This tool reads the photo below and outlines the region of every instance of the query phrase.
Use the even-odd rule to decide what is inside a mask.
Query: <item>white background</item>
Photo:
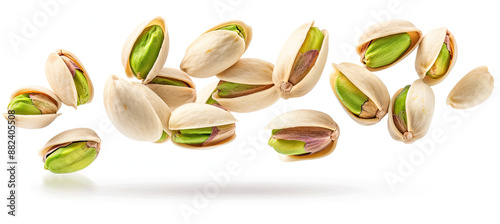
[[[76,1],[60,2],[47,13],[41,5],[52,0],[2,2],[0,9],[0,58],[2,74],[0,104],[6,107],[11,93],[21,86],[38,85],[49,87],[44,74],[45,61],[49,53],[59,48],[69,49],[82,60],[94,83],[95,95],[92,104],[80,106],[78,110],[65,106],[60,109],[62,115],[46,128],[36,130],[18,129],[18,216],[13,218],[6,215],[7,183],[5,137],[0,157],[2,170],[0,174],[0,223],[82,223],[110,221],[149,223],[333,223],[465,223],[498,223],[500,206],[500,165],[498,104],[500,97],[498,90],[484,103],[470,110],[455,110],[445,104],[446,95],[464,74],[478,66],[487,65],[499,85],[498,44],[500,14],[494,1],[408,1],[404,0],[364,1],[309,1],[231,0],[106,2],[102,1]],[[113,74],[126,78],[120,59],[122,46],[131,31],[142,22],[157,15],[165,18],[170,36],[170,49],[166,66],[178,68],[186,49],[195,38],[207,29],[225,20],[239,19],[253,27],[254,37],[244,56],[263,59],[274,63],[283,44],[293,30],[313,18],[320,29],[327,29],[330,34],[329,57],[322,77],[314,89],[304,97],[279,101],[269,108],[249,114],[234,114],[237,119],[237,139],[231,143],[211,150],[190,150],[176,147],[171,143],[155,144],[130,140],[113,128],[103,107],[102,92],[106,78]],[[409,20],[425,33],[435,28],[445,26],[457,37],[459,51],[458,60],[452,72],[444,82],[432,87],[436,97],[434,120],[426,137],[409,146],[393,140],[387,130],[387,117],[374,126],[361,126],[349,118],[335,98],[328,81],[332,63],[349,62],[360,63],[354,49],[357,39],[366,26],[380,19],[397,18]],[[318,160],[289,163],[281,162],[272,148],[266,145],[270,132],[263,129],[273,117],[287,111],[305,108],[327,112],[339,124],[341,132],[337,149],[329,156]],[[38,151],[51,137],[65,130],[79,127],[93,128],[102,138],[101,152],[95,162],[81,172],[65,175],[55,175],[45,170]],[[391,94],[418,78],[414,69],[415,52],[392,68],[374,73],[385,82]],[[227,185],[218,188],[211,174],[226,172],[228,164],[237,166]],[[194,79],[199,90],[217,79],[213,77],[208,79]],[[22,27],[34,21],[36,30],[28,35],[22,33]],[[25,39],[17,46],[9,40],[15,34]],[[387,182],[387,175],[399,176],[399,183]],[[0,135],[7,135],[5,122]]]

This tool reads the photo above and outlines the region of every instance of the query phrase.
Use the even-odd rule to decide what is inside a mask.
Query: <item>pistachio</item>
[[[132,78],[134,77],[141,80],[145,83],[149,83],[161,70],[167,59],[169,47],[169,41],[168,30],[162,17],[157,17],[153,19],[145,21],[140,25],[130,34],[125,43],[122,50],[122,65],[124,66],[127,77]]]
[[[85,128],[78,128],[65,131],[55,136],[47,142],[40,152],[40,154],[43,158],[44,168],[54,173],[58,174],[75,172],[85,168],[91,164],[95,160],[99,153],[101,140],[93,130]]]
[[[166,141],[167,141],[169,136],[167,132],[163,131],[162,135],[159,140],[158,140],[154,143],[162,143]]]
[[[493,91],[494,87],[494,79],[486,66],[481,66],[474,69],[465,75],[454,87],[450,92],[447,98],[447,104],[457,109],[467,109],[479,105],[488,99],[491,95]]]
[[[190,129],[186,129],[173,131],[172,140],[177,143],[190,145],[193,146],[212,146],[222,142],[230,138],[234,135],[235,131],[235,124],[230,124],[228,125],[209,127]]]
[[[339,97],[343,104],[353,113],[361,118],[374,118],[378,110],[376,106],[372,101],[341,73],[339,73],[337,77],[335,88],[336,93]]]
[[[188,75],[182,71],[177,69],[171,68],[164,68],[155,76],[147,76],[152,80],[149,82],[144,82],[146,86],[155,92],[169,107],[172,110],[183,104],[192,102],[196,100],[196,91],[194,83]]]
[[[31,98],[30,99],[30,94],[21,94],[12,99],[8,106],[8,110],[14,110],[16,114],[23,115],[31,115],[42,114],[42,113],[34,104]]]
[[[167,85],[175,86],[186,87],[188,86],[188,84],[182,81],[177,80],[169,78],[159,77],[155,77],[150,83],[154,84]]]
[[[45,68],[47,80],[57,96],[59,97],[64,104],[75,108],[80,105],[90,103],[93,98],[93,86],[87,72],[78,58],[70,52],[65,50],[58,50],[55,52],[50,54],[47,60]]]
[[[411,45],[411,39],[409,33],[401,33],[380,38],[373,40],[368,46],[364,55],[363,60],[367,67],[373,68],[377,68],[385,66],[393,63],[403,55]]]
[[[156,25],[145,28],[136,41],[130,55],[130,66],[134,75],[139,79],[145,79],[152,68],[158,57],[164,38],[164,34],[162,29],[159,25]]]
[[[339,130],[338,126],[331,117],[324,113],[318,111],[308,110],[296,110],[281,115],[273,119],[270,123],[267,128],[272,129],[272,135],[267,143],[276,150],[280,154],[280,158],[284,161],[293,161],[320,158],[329,155],[335,149],[339,134]]]
[[[273,72],[273,82],[278,89],[280,97],[284,99],[302,96],[306,94],[315,86],[319,79],[323,70],[328,52],[328,34],[326,30],[321,30],[313,26],[314,20],[297,28],[288,39],[281,51],[277,61],[276,66]]]
[[[185,72],[192,77],[203,78],[211,77],[220,73],[232,66],[239,60],[250,44],[252,37],[252,32],[251,28],[241,21],[227,21],[209,29],[195,40],[188,48],[180,65],[181,70]]]
[[[252,85],[237,83],[222,81],[220,81],[217,87],[217,95],[222,98],[232,98],[239,97],[251,94],[265,90],[273,87],[274,85],[273,84],[267,85]]]
[[[397,128],[400,132],[404,134],[404,133],[408,132],[407,120],[406,105],[406,100],[408,92],[409,89],[411,85],[406,85],[403,89],[398,95],[395,100],[394,107],[393,116],[394,122]]]
[[[389,20],[379,23],[377,23],[367,28],[361,36],[357,46],[356,47],[356,51],[360,57],[360,59],[367,69],[371,71],[378,71],[392,66],[402,60],[412,52],[419,44],[422,39],[422,32],[415,27],[412,23],[404,20]]]
[[[436,79],[437,79],[443,76],[447,71],[449,67],[451,58],[450,53],[450,51],[449,51],[446,43],[444,43],[438,56],[438,57],[433,65],[430,69],[430,70],[425,74],[431,78]]]

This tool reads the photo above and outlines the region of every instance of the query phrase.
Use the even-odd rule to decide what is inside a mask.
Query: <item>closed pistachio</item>
[[[37,86],[30,86],[16,90],[11,96],[11,100],[7,107],[7,110],[14,111],[14,117],[17,127],[22,128],[42,128],[48,125],[60,115],[57,112],[61,105],[60,99],[50,90],[46,88]],[[3,113],[4,117],[8,119],[8,113]]]
[[[209,29],[199,37],[189,46],[181,63],[180,68],[189,75],[193,77],[202,78],[210,77],[222,72],[232,66],[239,60],[250,44],[252,37],[252,28],[241,21],[229,21],[217,25]]]
[[[61,100],[65,104],[75,108],[80,105],[86,104],[91,102],[93,98],[93,86],[87,71],[83,66],[80,60],[72,53],[66,50],[58,50],[50,54],[46,62],[45,69],[46,76],[49,83],[54,92]]]
[[[360,55],[360,59],[369,71],[378,71],[389,67],[399,62],[411,53],[419,44],[422,38],[422,33],[410,22],[403,20],[389,20],[384,22],[378,23],[371,26],[363,33],[356,48],[356,52]]]
[[[454,36],[447,28],[444,27],[438,28],[431,31],[426,34],[419,45],[415,62],[415,69],[420,78],[427,84],[432,86],[437,84],[444,80],[450,72],[456,62],[458,54],[457,44]]]
[[[157,17],[155,18],[144,22],[135,29],[128,37],[123,47],[121,58],[123,67],[124,66],[126,75],[130,78],[135,77],[143,82],[148,83],[160,72],[167,59],[169,47],[169,41],[168,30],[162,17]]]
[[[172,110],[183,104],[193,102],[196,100],[196,93],[195,84],[187,74],[180,70],[172,68],[164,68],[149,82],[144,84],[158,95],[169,107]]]
[[[324,113],[312,110],[296,110],[281,115],[273,119],[270,123],[267,128],[272,130],[272,135],[267,143],[276,150],[280,154],[280,158],[284,161],[294,161],[319,158],[329,155],[335,149],[339,135],[339,127],[331,117]]]
[[[58,174],[75,172],[85,168],[91,164],[95,160],[99,153],[101,140],[93,130],[85,128],[78,128],[76,129],[72,129],[61,133],[55,136],[47,142],[40,152],[40,156],[43,156],[44,167],[45,169]]]
[[[467,109],[478,105],[482,103],[488,99],[491,95],[493,91],[494,87],[494,79],[486,66],[481,66],[474,69],[464,76],[455,86],[450,92],[447,98],[447,104],[457,109]]]
[[[276,62],[272,77],[275,85],[281,98],[285,99],[303,96],[309,92],[315,86],[319,79],[325,66],[328,53],[328,32],[325,30],[320,30],[316,27],[313,27],[315,21],[311,21],[302,25],[292,33],[284,45]]]

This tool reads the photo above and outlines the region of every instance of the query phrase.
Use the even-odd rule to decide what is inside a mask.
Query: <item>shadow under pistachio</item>
[[[43,190],[49,193],[61,195],[84,195],[95,194],[98,188],[93,180],[80,173],[60,174],[47,173],[43,178]]]

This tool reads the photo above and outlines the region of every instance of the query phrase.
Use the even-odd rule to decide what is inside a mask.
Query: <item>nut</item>
[[[400,61],[410,54],[418,45],[422,38],[422,33],[410,22],[403,20],[389,20],[384,22],[375,24],[369,27],[362,35],[356,47],[356,51],[360,57],[361,62],[365,65],[368,70],[373,71],[381,70],[392,66]]]
[[[438,28],[431,31],[426,34],[419,45],[415,62],[415,68],[420,78],[427,84],[432,86],[437,84],[444,80],[451,71],[457,59],[458,53],[456,40],[453,34],[446,28],[442,27],[443,28]]]
[[[16,127],[33,129],[46,127],[57,118],[61,114],[56,114],[61,105],[60,99],[50,90],[46,88],[37,86],[31,86],[27,87],[24,87],[15,91],[11,96],[11,100],[7,108],[9,110],[15,110],[15,117]],[[8,120],[8,114],[4,112],[4,117]]]
[[[325,29],[320,31],[317,27],[313,27],[315,21],[311,21],[302,25],[293,32],[285,43],[276,62],[272,77],[275,85],[281,98],[285,99],[303,96],[309,92],[315,86],[319,79],[325,66],[328,53],[328,33]]]
[[[187,74],[180,70],[172,68],[164,68],[149,82],[144,84],[156,93],[169,107],[172,110],[183,104],[193,102],[196,100],[196,93],[195,84]]]
[[[448,95],[447,100],[447,104],[457,109],[467,109],[478,105],[487,100],[491,95],[493,91],[494,87],[494,78],[489,72],[487,66],[481,66],[474,69],[464,76],[455,86]]]
[[[158,17],[144,22],[140,25],[130,34],[123,47],[121,57],[123,67],[124,66],[126,75],[130,78],[135,77],[145,82],[143,83],[149,83],[160,71],[164,65],[168,56],[169,42],[168,30],[162,17]]]
[[[92,101],[94,92],[92,83],[87,71],[83,66],[80,60],[75,55],[68,51],[61,49],[49,54],[45,67],[45,73],[48,81],[55,94],[58,96],[63,103],[76,109],[77,106],[89,103]]]
[[[371,125],[380,121],[387,113],[390,101],[390,95],[385,85],[379,78],[362,66],[350,63],[343,63],[339,64],[333,64],[334,71],[330,74],[330,83],[334,93],[346,112],[350,115],[351,118],[360,124],[365,125]]]
[[[189,46],[179,67],[190,76],[200,78],[205,78],[213,76],[224,71],[236,63],[247,49],[252,39],[252,28],[241,21],[229,21],[220,24],[208,30],[199,37]]]
[[[339,127],[330,116],[322,112],[311,110],[296,110],[285,113],[273,119],[270,123],[267,128],[273,130],[270,138],[268,144],[276,150],[280,154],[280,158],[285,162],[320,158],[329,155],[335,149],[339,135]]]
[[[46,143],[39,153],[43,158],[44,168],[54,173],[58,174],[75,172],[85,168],[91,164],[97,157],[100,151],[100,145],[101,141],[97,134],[93,130],[85,128],[78,128],[65,131],[55,136]]]

